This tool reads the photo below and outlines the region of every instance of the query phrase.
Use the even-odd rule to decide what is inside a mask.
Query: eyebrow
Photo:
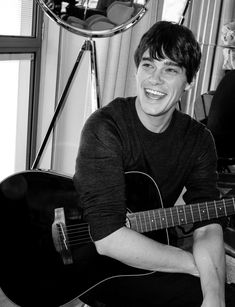
[[[175,62],[167,59],[164,63],[164,65],[169,66],[173,66],[177,67],[182,68],[182,66]],[[143,56],[142,61],[148,61],[152,62],[155,60],[151,57],[144,57]]]
[[[179,64],[170,60],[166,60],[164,63],[164,65],[169,66],[175,66],[181,68],[183,67]]]
[[[153,62],[153,58],[151,57],[143,57],[142,56],[141,61],[148,61]]]

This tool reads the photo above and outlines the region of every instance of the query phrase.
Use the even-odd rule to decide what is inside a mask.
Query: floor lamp
[[[142,1],[143,4],[139,4],[139,0],[133,0],[128,2],[124,1],[109,1],[107,8],[105,5],[108,1],[94,0],[93,1],[87,0],[78,1],[74,0],[68,0],[64,1],[60,0],[36,0],[45,13],[60,26],[73,33],[82,36],[86,38],[79,52],[76,60],[56,108],[48,129],[31,168],[32,169],[38,168],[39,163],[51,133],[63,109],[75,75],[83,58],[84,52],[89,52],[91,65],[90,69],[91,77],[92,105],[92,112],[100,107],[100,96],[97,70],[96,49],[94,38],[109,37],[122,32],[128,29],[137,23],[144,15],[147,10],[146,5],[149,0]],[[131,11],[128,20],[124,20],[118,24],[113,23],[120,18],[120,11],[123,7],[124,12]],[[117,13],[115,14],[115,8]]]

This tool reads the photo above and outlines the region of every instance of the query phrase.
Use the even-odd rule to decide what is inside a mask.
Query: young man
[[[183,26],[169,22],[163,21],[156,23],[142,38],[135,54],[137,91],[137,97],[119,98],[92,114],[83,129],[74,178],[75,185],[81,197],[85,218],[90,226],[90,232],[98,253],[112,258],[132,267],[156,272],[147,276],[130,277],[121,279],[112,279],[100,284],[89,298],[84,297],[93,307],[97,301],[107,306],[175,306],[225,307],[225,260],[222,228],[219,220],[195,223],[193,253],[189,252],[176,247],[158,242],[138,232],[126,227],[125,173],[131,171],[144,172],[151,176],[157,184],[160,191],[164,207],[173,207],[184,186],[186,190],[184,198],[186,204],[218,199],[219,195],[216,185],[217,176],[216,169],[216,153],[213,140],[209,131],[201,124],[176,109],[179,100],[184,91],[190,88],[200,63],[201,54],[199,46],[190,30]],[[226,294],[227,306],[234,304],[235,295],[230,288]]]

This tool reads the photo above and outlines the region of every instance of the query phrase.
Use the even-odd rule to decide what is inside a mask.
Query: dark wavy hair
[[[136,67],[138,67],[143,55],[146,50],[149,50],[150,57],[157,60],[162,60],[166,58],[166,57],[175,62],[181,67],[185,67],[186,71],[187,82],[191,83],[194,77],[199,69],[201,57],[201,52],[200,47],[193,34],[191,30],[184,26],[173,22],[165,21],[159,21],[152,26],[142,37],[138,46],[135,52],[134,57]]]

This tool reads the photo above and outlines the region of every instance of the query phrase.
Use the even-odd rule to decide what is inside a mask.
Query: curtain
[[[150,0],[147,5],[147,11],[140,21],[132,27],[122,33],[117,34],[109,38],[97,38],[93,39],[95,43],[98,75],[98,82],[100,93],[101,106],[105,105],[118,96],[124,97],[136,94],[135,85],[135,67],[133,58],[134,52],[142,35],[156,20],[161,18],[163,6],[163,0]],[[88,52],[85,52],[82,59],[67,98],[65,106],[56,127],[54,134],[53,156],[52,167],[55,171],[72,174],[74,171],[75,162],[80,139],[80,134],[85,121],[92,111],[91,106],[91,89],[90,66],[90,57]],[[59,100],[80,50],[86,38],[79,36],[60,28],[60,35],[57,78],[57,101]]]
[[[99,40],[99,39],[96,40],[97,44],[98,66],[101,94],[102,105],[105,105],[118,96],[123,97],[133,95],[135,95],[135,67],[133,58],[134,52],[141,37],[153,23],[161,18],[163,6],[163,1],[156,0],[147,2],[147,11],[144,17],[133,27],[126,31],[111,38]]]
[[[195,81],[195,85],[183,98],[181,104],[182,110],[192,116],[194,116],[194,104],[198,96],[211,90],[215,90],[224,73],[222,69],[223,62],[222,45],[220,36],[221,34],[221,27],[226,23],[232,20],[235,16],[235,4],[233,0],[202,0],[198,1],[192,1],[189,9],[189,13],[185,21],[185,25],[189,27],[194,33],[201,46],[202,56],[201,67]]]

